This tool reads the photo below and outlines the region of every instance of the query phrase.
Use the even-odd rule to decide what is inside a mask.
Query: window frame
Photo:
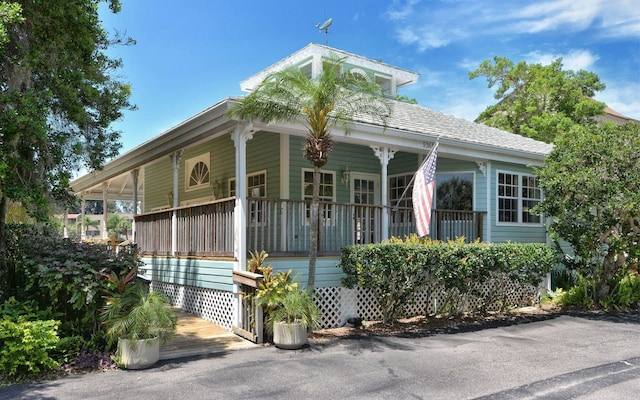
[[[185,192],[199,190],[210,187],[211,183],[211,159],[210,152],[207,152],[190,158],[185,160]],[[201,161],[207,167],[208,177],[207,181],[196,185],[190,185],[192,172],[196,165],[198,165]]]
[[[543,216],[537,217],[539,221],[528,222],[523,220],[524,206],[524,201],[534,201],[539,204],[543,199],[543,194],[539,182],[538,177],[533,174],[506,170],[496,170],[496,184],[495,188],[496,198],[495,208],[496,212],[496,226],[523,226],[536,227],[543,226]],[[510,199],[516,202],[517,207],[516,211],[517,215],[517,221],[500,221],[501,215],[500,202],[501,198]],[[501,174],[517,176],[517,186],[510,184],[516,191],[517,196],[512,196],[500,195],[500,186],[501,188],[500,177]],[[523,196],[523,178],[533,178],[536,185],[528,189],[538,191],[539,195],[538,199]]]
[[[304,202],[312,200],[312,195],[308,197],[305,193],[305,188],[307,184],[305,180],[305,172],[311,172],[313,177],[314,169],[308,168],[301,168],[301,198]],[[321,170],[320,173],[332,176],[332,196],[330,203],[335,203],[336,201],[337,192],[336,171],[330,170]],[[325,212],[324,220],[329,224],[333,224],[335,219],[331,218],[335,211],[333,204]],[[310,221],[310,218],[308,214],[310,211],[305,205],[305,211],[304,209],[305,216],[303,220],[305,225],[309,225]],[[322,195],[320,195],[319,199],[321,203],[324,200]],[[321,178],[321,193],[322,191],[322,176]],[[326,216],[328,210],[328,219]],[[313,185],[313,182],[310,183]]]
[[[472,191],[471,206],[471,210],[458,210],[461,211],[476,211],[476,176],[475,171],[469,170],[465,170],[463,171],[446,171],[436,172],[435,177],[434,195],[433,204],[433,208],[441,210],[437,206],[438,201],[437,196],[438,184],[443,182],[438,182],[438,176],[448,175],[452,176],[461,175],[471,175]],[[443,210],[448,210],[447,208]]]
[[[247,195],[247,199],[266,199],[268,191],[267,182],[267,169],[259,171],[253,172],[246,175]],[[248,226],[265,226],[267,223],[265,216],[264,203],[259,202],[252,205],[256,206],[255,210],[248,206],[247,213],[247,222]],[[264,176],[264,184],[254,185],[252,189],[249,185],[250,179],[259,176]],[[258,196],[253,196],[252,190],[260,187],[264,185],[264,195],[258,194]]]
[[[391,213],[389,221],[390,227],[394,227],[403,226],[407,224],[412,224],[415,222],[413,208],[412,190],[413,185],[412,181],[415,174],[414,172],[403,173],[395,174],[388,176],[388,180],[387,185],[389,205],[390,205],[392,210],[398,204],[398,198],[392,196],[392,191],[395,190],[398,192],[398,197],[402,196],[403,191],[404,195],[401,200],[405,205],[398,205],[398,207],[403,207],[403,210],[398,210],[400,218],[400,221],[393,221],[394,214]],[[392,180],[401,178],[405,178],[405,186],[392,186]]]

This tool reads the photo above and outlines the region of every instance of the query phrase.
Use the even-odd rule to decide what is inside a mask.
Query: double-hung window
[[[401,226],[407,224],[411,224],[413,221],[412,194],[411,187],[407,187],[413,178],[413,174],[406,174],[402,175],[397,175],[389,178],[389,203],[392,208],[390,219],[391,226]]]
[[[320,203],[327,203],[331,203],[335,201],[335,172],[320,172],[320,184],[319,199]],[[313,177],[314,171],[312,170],[303,169],[303,197],[305,201],[311,201],[313,193]],[[321,205],[319,210],[321,217],[325,220],[330,220],[332,215],[331,204]],[[309,220],[310,216],[310,207],[306,206],[306,219]]]
[[[530,213],[530,210],[536,206],[542,199],[542,193],[535,176],[529,175],[506,172],[498,172],[498,223],[540,224],[541,221],[540,216]]]

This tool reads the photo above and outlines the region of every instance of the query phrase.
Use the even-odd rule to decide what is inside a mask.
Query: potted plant
[[[116,361],[120,367],[131,369],[140,369],[149,367],[159,360],[159,351],[160,345],[170,339],[175,333],[177,326],[177,313],[163,294],[159,292],[150,291],[138,280],[130,279],[124,284],[113,276],[109,276],[110,281],[119,281],[114,292],[108,298],[101,316],[103,321],[107,328],[106,332],[110,346],[117,339]]]
[[[319,325],[320,317],[320,313],[313,301],[312,295],[310,291],[303,291],[296,288],[283,292],[274,292],[258,299],[259,304],[269,304],[270,311],[266,321],[266,327],[269,332],[273,334],[273,342],[278,348],[287,349],[299,349],[307,343],[307,332],[314,329]]]

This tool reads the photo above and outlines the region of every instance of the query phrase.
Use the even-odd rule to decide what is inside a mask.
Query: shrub
[[[58,341],[57,330],[60,322],[54,320],[38,321],[27,321],[21,320],[15,322],[5,317],[0,323],[0,368],[6,376],[19,378],[54,369],[59,365],[49,354],[55,347]]]
[[[382,312],[384,322],[390,322],[401,316],[405,305],[414,301],[414,295],[417,291],[425,286],[429,278],[429,271],[425,266],[433,265],[435,252],[429,247],[417,244],[411,244],[403,245],[390,243],[357,246],[359,245],[354,245],[343,248],[339,265],[347,276],[342,279],[342,284],[348,288],[360,287],[371,290],[374,294]]]
[[[341,280],[346,288],[359,287],[370,290],[374,293],[385,322],[390,322],[402,315],[406,304],[412,304],[417,292],[428,284],[440,286],[462,298],[473,294],[476,286],[492,279],[513,281],[524,284],[537,285],[545,274],[558,264],[553,249],[542,244],[521,244],[507,243],[495,244],[479,243],[465,244],[460,240],[446,243],[410,237],[404,241],[393,239],[386,243],[367,245],[354,245],[343,248],[339,266],[347,276]]]
[[[98,313],[104,304],[103,293],[109,283],[102,276],[113,273],[120,275],[138,267],[139,263],[133,246],[123,248],[114,256],[105,245],[78,242],[63,238],[47,229],[26,225],[7,225],[7,260],[11,267],[10,287],[7,292],[14,293],[16,298],[21,301],[35,301],[36,308],[50,309],[53,316],[61,321],[60,330],[61,336],[82,336],[86,341],[102,342]]]

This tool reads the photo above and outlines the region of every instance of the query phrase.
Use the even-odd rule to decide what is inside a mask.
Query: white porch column
[[[108,215],[107,205],[108,199],[108,188],[109,186],[107,182],[102,183],[103,211],[103,216],[101,225],[102,235],[102,239],[108,239],[107,223]]]
[[[68,238],[69,237],[68,230],[68,210],[69,209],[65,208],[63,218],[63,236],[64,238]]]
[[[172,205],[173,209],[172,216],[172,221],[171,254],[175,256],[177,249],[177,238],[178,234],[177,217],[176,208],[179,207],[179,186],[178,182],[179,176],[179,171],[181,155],[181,151],[176,151],[171,155],[171,159],[173,171],[173,189],[172,193],[173,201]]]
[[[290,173],[290,167],[289,163],[290,157],[290,136],[287,134],[280,134],[280,200],[290,199],[290,183],[289,179]],[[286,251],[287,247],[287,230],[288,226],[287,217],[288,219],[287,210],[287,202],[282,201],[280,205],[281,213],[281,228],[280,232],[281,236],[281,251]]]
[[[237,125],[231,134],[235,145],[236,195],[234,214],[234,255],[238,264],[237,268],[242,271],[246,270],[247,258],[247,242],[246,238],[247,216],[247,193],[246,170],[246,142],[252,138],[254,133],[252,124],[247,125]]]
[[[81,240],[86,240],[86,234],[85,229],[86,229],[85,225],[86,207],[86,200],[83,192],[81,200],[81,211],[80,215],[81,221],[81,232],[80,234]]]
[[[234,256],[237,261],[236,269],[242,271],[246,271],[247,265],[247,242],[246,238],[247,216],[247,193],[246,170],[246,142],[252,138],[254,133],[252,124],[238,124],[230,134],[235,145],[235,154],[236,194],[234,213]],[[234,312],[233,321],[235,326],[243,326],[243,316],[240,289],[239,284],[233,283],[234,303]]]
[[[388,177],[387,179],[388,164],[398,150],[385,147],[371,146],[376,156],[380,159],[381,167],[381,205],[383,206],[382,217],[381,238],[383,241],[388,239],[389,235],[389,211],[388,188]]]
[[[138,194],[137,189],[138,185],[139,169],[131,170],[132,183],[133,183],[132,193],[133,211],[132,232],[132,240],[134,244],[136,241],[135,217],[138,213]]]

